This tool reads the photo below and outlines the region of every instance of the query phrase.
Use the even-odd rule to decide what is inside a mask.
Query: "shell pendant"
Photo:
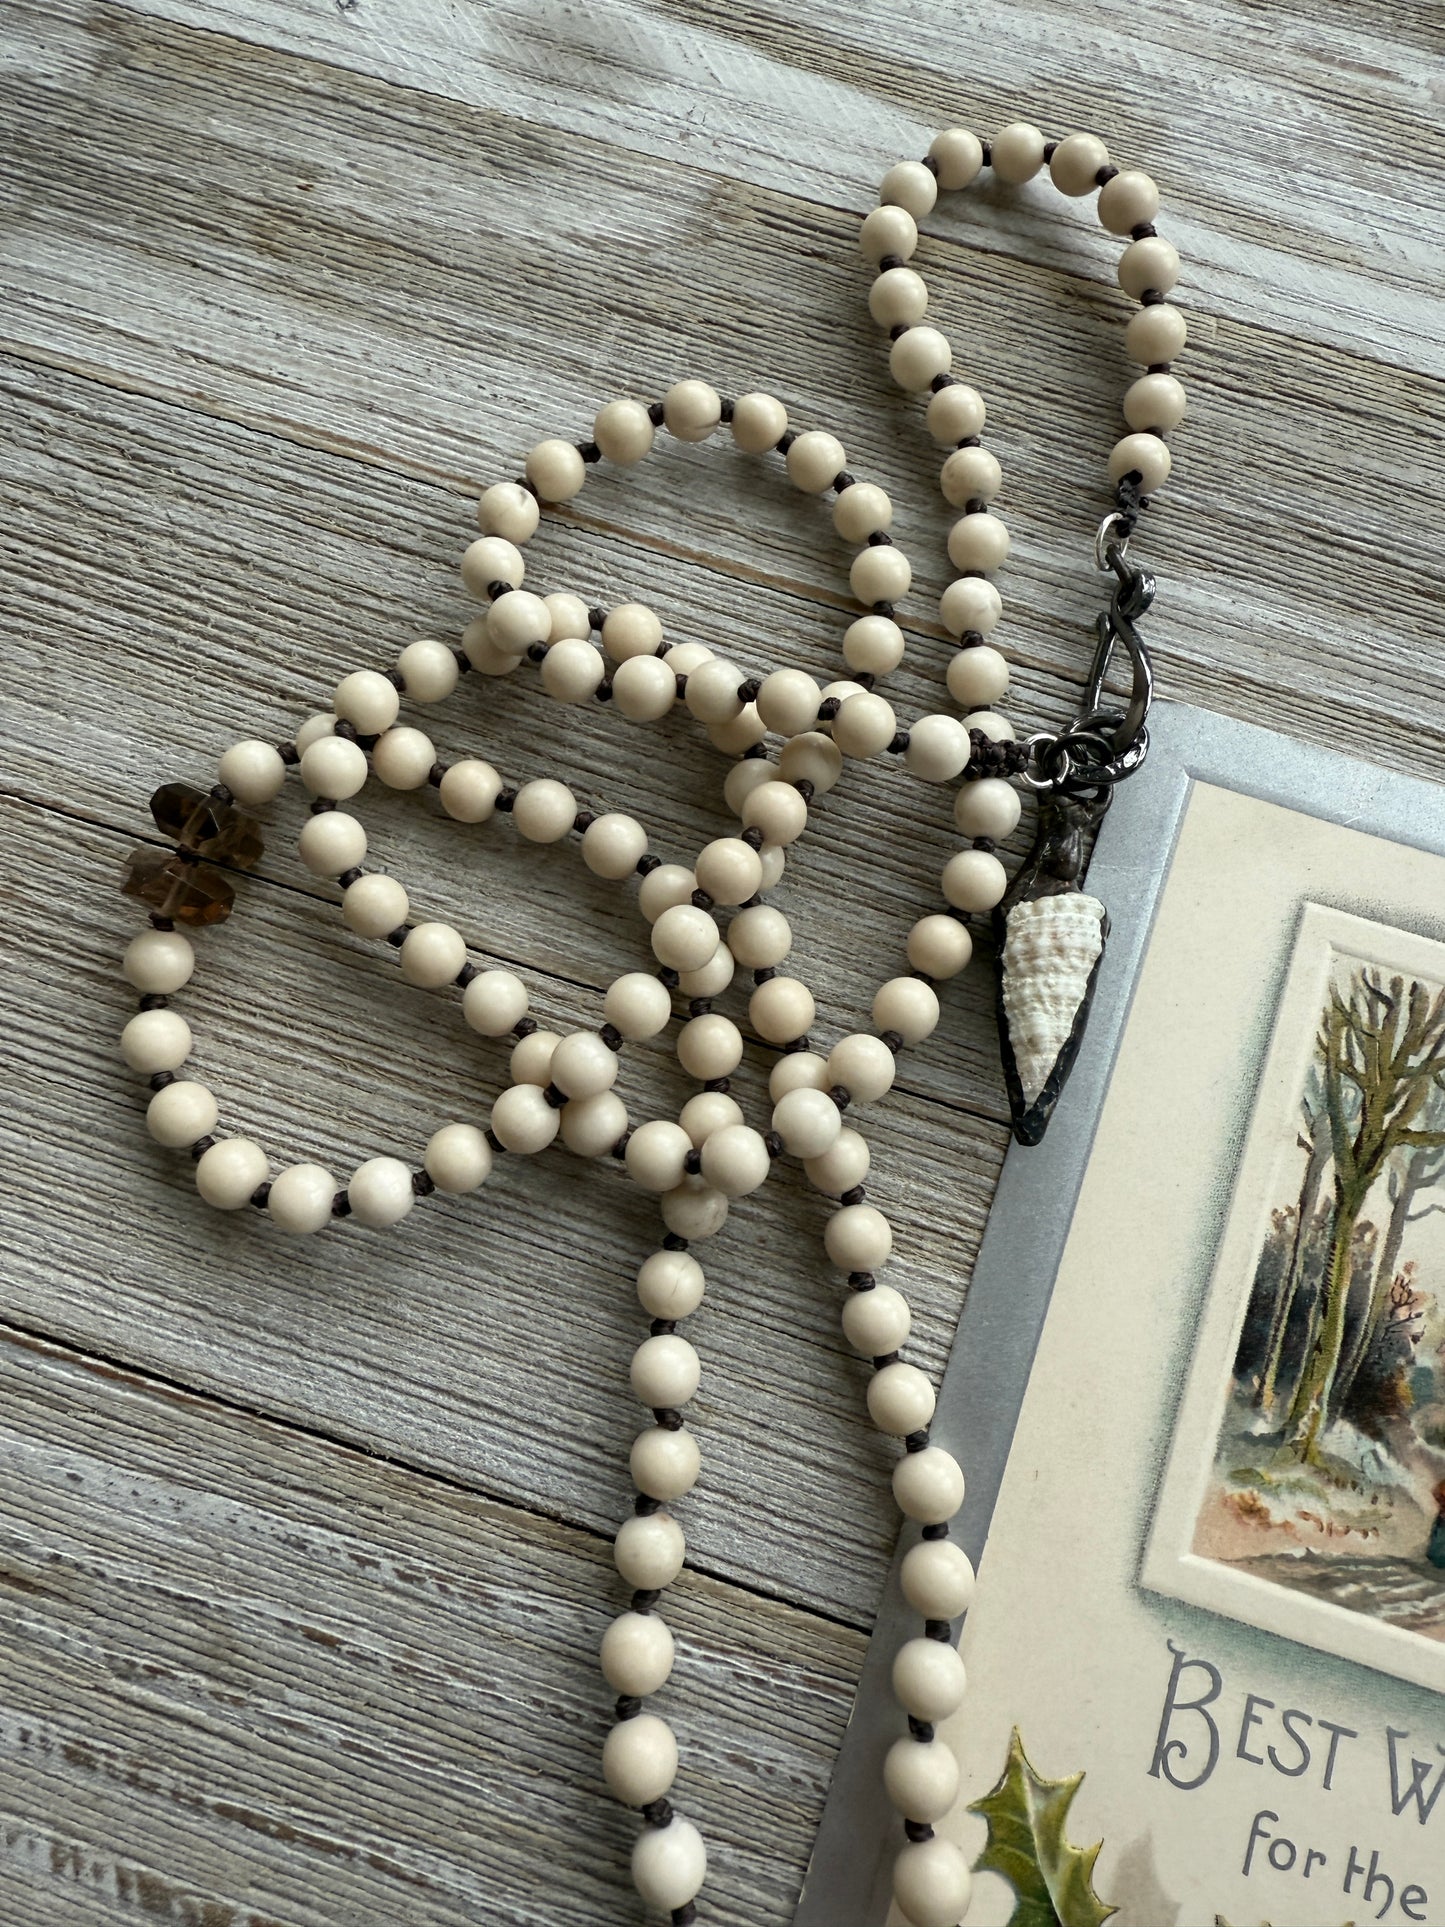
[[[1081,889],[1084,833],[1098,822],[1107,803],[1087,804],[1058,795],[1040,801],[1038,833],[1032,854],[992,917],[998,958],[997,1016],[1002,1060],[1015,1138],[1030,1146],[1042,1139],[1082,1043],[1110,922],[1104,904]]]

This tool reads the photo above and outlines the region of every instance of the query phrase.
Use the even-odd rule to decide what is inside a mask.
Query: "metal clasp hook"
[[[1110,727],[1115,758],[1128,757],[1143,737],[1153,695],[1152,656],[1134,624],[1154,600],[1156,586],[1153,576],[1128,564],[1123,545],[1110,541],[1104,551],[1105,564],[1117,578],[1109,609],[1098,616],[1096,647],[1084,696],[1084,713],[1075,726]],[[1117,643],[1122,643],[1129,660],[1132,680],[1127,710],[1120,712],[1103,708],[1104,687]]]

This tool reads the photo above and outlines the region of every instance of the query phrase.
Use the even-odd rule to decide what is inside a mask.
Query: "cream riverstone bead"
[[[357,794],[365,785],[369,771],[366,754],[355,741],[329,734],[313,742],[300,757],[299,771],[303,785],[314,795],[330,801],[344,801]]]
[[[865,259],[877,263],[887,256],[895,256],[902,262],[909,260],[917,249],[918,231],[914,217],[903,208],[879,205],[864,218],[860,233],[860,249]]]
[[[827,1058],[815,1052],[802,1050],[788,1053],[779,1058],[770,1071],[768,1082],[769,1097],[775,1105],[790,1091],[803,1088],[825,1091],[827,1087]]]
[[[486,617],[479,617],[468,624],[463,631],[461,641],[463,651],[472,668],[481,674],[491,677],[501,677],[515,673],[524,658],[509,650],[501,650],[492,639]]]
[[[958,852],[945,866],[942,876],[943,895],[954,908],[969,912],[981,912],[993,909],[1002,899],[1007,887],[1007,875],[1001,862],[990,852],[975,849]]]
[[[677,1058],[687,1074],[703,1082],[710,1082],[729,1076],[741,1060],[743,1049],[742,1035],[731,1019],[713,1011],[696,1017],[682,1027],[677,1040]]]
[[[572,499],[582,488],[586,474],[586,466],[580,453],[574,445],[559,438],[549,438],[535,445],[526,458],[525,471],[527,478],[543,501],[558,503]]]
[[[1003,778],[989,777],[960,787],[955,797],[954,816],[956,827],[965,835],[1002,842],[1012,835],[1021,818],[1022,804],[1018,791]]]
[[[916,1719],[938,1725],[958,1710],[966,1693],[966,1669],[954,1645],[924,1637],[911,1638],[898,1651],[891,1671],[895,1696],[906,1712]]]
[[[651,1254],[639,1268],[636,1283],[638,1300],[650,1317],[677,1320],[690,1316],[702,1301],[705,1290],[705,1277],[701,1266],[691,1254],[663,1249]]]
[[[439,640],[423,638],[406,645],[398,655],[396,667],[405,684],[405,692],[409,700],[428,705],[443,701],[455,691],[460,672],[456,656],[447,644]]]
[[[608,880],[620,880],[634,873],[638,862],[647,852],[647,830],[634,818],[621,812],[608,812],[595,818],[581,837],[581,848],[584,861],[591,873]]]
[[[677,677],[662,659],[649,655],[636,655],[621,662],[613,674],[613,703],[619,713],[633,722],[654,722],[667,715],[676,701]]]
[[[552,644],[542,662],[540,673],[544,688],[555,700],[572,704],[581,704],[590,700],[605,676],[606,668],[602,655],[591,642],[583,639],[568,638]]]
[[[883,1356],[901,1348],[911,1329],[911,1312],[905,1297],[891,1286],[879,1284],[870,1289],[854,1292],[845,1301],[842,1312],[842,1326],[848,1342],[862,1355],[869,1358]]]
[[[627,1129],[628,1120],[625,1104],[615,1092],[608,1090],[589,1097],[569,1100],[561,1109],[560,1135],[567,1148],[576,1155],[586,1158],[597,1158],[610,1154]]]
[[[773,671],[762,681],[756,701],[758,712],[769,731],[791,738],[812,729],[816,721],[822,691],[815,679],[804,671],[786,668]],[[840,504],[855,492],[849,489],[839,500]]]
[[[1006,657],[992,645],[975,645],[957,651],[950,661],[946,673],[947,688],[954,700],[967,709],[1000,701],[1008,694],[1011,671]]]
[[[953,525],[948,536],[947,548],[950,561],[959,571],[986,571],[999,569],[1007,558],[1010,547],[1010,536],[1006,525],[998,516],[986,511],[962,515]]]
[[[392,682],[380,672],[362,669],[344,676],[336,686],[333,701],[334,712],[338,718],[350,722],[360,735],[379,735],[391,727],[399,713],[400,695]]]
[[[749,703],[740,708],[738,715],[726,722],[706,725],[706,732],[709,740],[715,748],[730,756],[740,756],[762,741],[767,732],[754,704]]]
[[[559,841],[571,831],[577,814],[576,798],[568,787],[555,779],[539,778],[523,784],[516,793],[512,814],[517,832],[527,841],[540,844],[550,844]]]
[[[926,1429],[935,1413],[935,1395],[929,1377],[917,1367],[900,1361],[882,1367],[868,1384],[867,1401],[870,1416],[881,1431],[901,1437]],[[871,1263],[849,1264],[849,1270],[869,1270]],[[845,1208],[856,1210],[869,1209],[865,1206]]]
[[[924,1619],[953,1620],[966,1611],[973,1599],[975,1580],[974,1567],[960,1546],[947,1539],[924,1540],[912,1547],[901,1562],[900,1580],[905,1599]]]
[[[484,1133],[476,1126],[464,1123],[453,1123],[440,1127],[427,1142],[423,1157],[423,1166],[440,1191],[453,1195],[461,1195],[478,1188],[490,1174],[493,1163],[493,1153]]]
[[[673,1582],[682,1568],[685,1556],[685,1542],[682,1530],[669,1513],[659,1512],[644,1516],[635,1516],[625,1521],[617,1534],[614,1547],[614,1557],[619,1573],[629,1585],[638,1590],[660,1590]]]
[[[943,980],[958,974],[966,967],[972,957],[973,945],[971,935],[963,923],[945,914],[935,913],[919,919],[911,929],[907,942],[907,959],[912,968],[934,979]],[[960,798],[969,792],[965,788],[959,792]]]
[[[953,448],[968,437],[981,434],[986,420],[986,406],[980,393],[968,384],[953,382],[933,395],[926,412],[926,422],[930,435],[939,446]]]
[[[965,715],[963,719],[965,727],[971,730],[977,729],[991,741],[997,742],[1014,740],[1016,734],[1013,724],[1003,715],[993,710],[983,709]]]
[[[658,1334],[643,1341],[634,1353],[630,1369],[630,1381],[635,1396],[645,1405],[654,1409],[679,1408],[696,1394],[700,1380],[700,1358],[690,1342],[676,1334]]]
[[[739,837],[726,837],[709,842],[699,853],[695,867],[699,887],[721,905],[729,907],[743,904],[756,894],[761,880],[761,862],[757,852]]]
[[[836,497],[832,515],[835,530],[846,541],[855,545],[864,543],[875,533],[885,532],[892,524],[893,505],[886,491],[874,484],[855,482]]]
[[[903,1737],[894,1743],[884,1761],[884,1783],[890,1799],[898,1813],[919,1823],[931,1824],[944,1818],[956,1803],[960,1782],[959,1762],[950,1745]]]
[[[843,443],[827,432],[814,430],[800,433],[789,446],[785,459],[790,480],[805,493],[819,494],[830,488],[834,480],[847,467],[847,458]]]
[[[706,725],[723,723],[737,716],[744,706],[737,691],[745,679],[735,664],[723,658],[713,657],[688,674],[684,700],[691,714]]]
[[[938,187],[944,191],[958,191],[968,186],[977,176],[983,165],[983,143],[970,131],[958,128],[941,130],[930,144],[929,153],[936,163]]]
[[[950,782],[960,775],[971,757],[971,743],[968,733],[958,719],[943,713],[923,716],[910,725],[908,746],[904,756],[905,766],[915,775],[928,782],[937,783]]]
[[[346,1190],[352,1217],[360,1224],[369,1228],[387,1228],[398,1223],[409,1214],[416,1200],[411,1171],[400,1159],[383,1156],[364,1161],[353,1174]]]
[[[197,1189],[204,1202],[217,1209],[237,1210],[247,1205],[268,1176],[268,1158],[262,1146],[250,1139],[238,1137],[218,1140],[206,1150],[196,1164]]]
[[[642,603],[620,603],[606,613],[601,632],[603,647],[609,656],[618,663],[638,656],[652,655],[662,644],[664,633],[662,622],[651,608]]]
[[[662,1426],[655,1426],[638,1435],[631,1449],[629,1469],[633,1482],[641,1493],[664,1503],[671,1503],[686,1495],[695,1485],[701,1471],[701,1454],[696,1438],[684,1428],[674,1431]]]
[[[685,379],[670,387],[663,400],[665,426],[675,438],[689,442],[701,442],[712,434],[721,421],[721,398],[716,390],[701,380]]]
[[[850,1127],[844,1126],[831,1146],[818,1156],[804,1159],[804,1169],[810,1183],[825,1195],[841,1198],[844,1193],[865,1181],[870,1163],[870,1155],[867,1144],[860,1133]]]
[[[534,1085],[544,1089],[550,1082],[551,1057],[561,1040],[559,1033],[539,1028],[518,1040],[511,1050],[509,1058],[509,1070],[514,1083]]]
[[[940,487],[945,498],[951,505],[961,508],[974,499],[990,501],[998,495],[1002,485],[1002,471],[997,459],[987,447],[959,447],[946,459],[940,472]]]
[[[564,639],[587,639],[591,633],[590,607],[581,597],[569,592],[552,592],[543,597],[551,624],[550,636],[553,642]]]
[[[778,399],[767,393],[756,391],[739,396],[734,406],[731,428],[736,446],[745,453],[761,454],[775,447],[787,430],[788,420],[786,409]]]
[[[861,760],[874,756],[887,749],[897,732],[896,714],[886,699],[871,692],[864,691],[845,699],[832,724],[832,738],[845,756]]]
[[[659,1034],[666,1026],[671,1016],[672,1002],[668,989],[651,973],[629,972],[615,979],[605,995],[603,1009],[604,1021],[612,1024],[627,1042],[644,1041]]]
[[[147,1128],[152,1138],[159,1144],[168,1148],[183,1148],[193,1144],[213,1131],[219,1115],[217,1102],[212,1092],[203,1084],[190,1080],[177,1080],[153,1094],[147,1109]]]
[[[892,1232],[887,1220],[877,1208],[869,1204],[845,1205],[828,1219],[824,1233],[824,1244],[830,1261],[844,1272],[876,1270],[886,1262],[892,1250]]]
[[[1157,373],[1143,375],[1130,386],[1123,399],[1123,414],[1130,427],[1142,431],[1168,430],[1177,426],[1186,413],[1187,399],[1183,385],[1173,375]]]
[[[295,1235],[313,1234],[331,1223],[337,1187],[329,1171],[315,1162],[302,1162],[283,1169],[271,1182],[266,1207],[268,1214],[282,1230]]]
[[[366,831],[364,826],[344,810],[323,810],[319,816],[308,816],[302,826],[297,845],[301,853],[301,860],[314,877],[339,877],[343,871],[359,869],[366,856]]]
[[[455,982],[467,961],[466,943],[460,932],[446,922],[432,921],[418,924],[408,931],[400,949],[399,961],[402,974],[406,981],[418,987],[433,989]]]
[[[130,941],[122,959],[122,971],[128,983],[142,995],[168,995],[182,989],[194,972],[195,954],[192,945],[181,932],[150,929],[141,932]]]
[[[627,1611],[613,1620],[604,1633],[600,1648],[600,1666],[607,1683],[617,1694],[645,1698],[657,1692],[670,1677],[676,1653],[672,1631],[656,1612]]]
[[[787,976],[778,976],[756,986],[749,999],[749,1017],[755,1031],[766,1042],[781,1045],[805,1036],[815,1018],[816,1008],[812,993],[801,980]]]
[[[294,732],[293,743],[299,757],[303,755],[311,744],[333,733],[337,719],[331,712],[313,714]]]
[[[486,617],[488,638],[503,653],[520,656],[534,644],[545,644],[551,639],[552,616],[543,598],[527,590],[514,590],[494,602]]]
[[[734,960],[726,945],[720,941],[712,957],[707,964],[695,970],[680,972],[677,987],[680,995],[687,999],[712,999],[722,994],[731,983],[735,970]]]
[[[693,871],[676,864],[661,864],[644,878],[639,889],[638,906],[649,923],[655,924],[665,910],[675,905],[687,903],[698,885]]]
[[[881,1038],[870,1033],[860,1032],[843,1036],[834,1046],[828,1058],[829,1085],[842,1085],[856,1103],[874,1103],[893,1087],[897,1066],[893,1054]]]
[[[961,1850],[942,1835],[936,1833],[929,1839],[905,1844],[895,1860],[893,1879],[894,1897],[910,1927],[956,1927],[967,1911],[972,1893],[972,1879],[966,1858]]]
[[[780,753],[776,774],[792,787],[805,780],[813,784],[815,796],[825,795],[836,784],[842,768],[842,754],[830,737],[819,731],[810,731],[787,742]]]
[[[1108,150],[1102,139],[1092,133],[1080,132],[1065,137],[1056,144],[1048,163],[1051,179],[1058,190],[1071,198],[1082,197],[1096,189],[1098,172],[1109,164]]]
[[[908,593],[912,578],[911,565],[901,549],[891,545],[863,547],[856,556],[850,568],[849,581],[853,595],[862,603],[898,602]]]
[[[744,1116],[740,1103],[725,1092],[704,1090],[697,1093],[684,1104],[677,1120],[687,1133],[693,1149],[700,1151],[714,1133],[744,1123]]]
[[[964,1475],[953,1455],[938,1446],[930,1446],[898,1462],[891,1477],[895,1500],[905,1516],[926,1525],[945,1524],[957,1514],[965,1497]]]
[[[193,1047],[191,1027],[178,1011],[158,1008],[137,1013],[124,1025],[120,1040],[121,1054],[129,1068],[147,1076],[176,1071],[189,1056]]]
[[[1186,319],[1179,309],[1166,302],[1145,307],[1132,317],[1126,328],[1125,349],[1131,359],[1149,366],[1171,362],[1185,347],[1188,332]]]
[[[536,532],[540,518],[540,509],[536,497],[519,483],[508,481],[493,485],[483,492],[477,503],[477,523],[484,536],[496,536],[513,545],[523,544]]]
[[[930,986],[913,977],[901,976],[886,981],[875,994],[872,1005],[872,1018],[880,1032],[896,1032],[909,1046],[923,1042],[936,1027],[940,1013],[937,995]]]
[[[275,746],[264,741],[248,739],[233,744],[220,758],[217,772],[220,783],[230,790],[237,803],[246,808],[259,807],[274,799],[285,785],[286,765]]]
[[[520,1155],[537,1155],[555,1140],[560,1128],[560,1112],[549,1103],[542,1087],[529,1083],[516,1083],[497,1097],[491,1111],[491,1128],[505,1149]]]
[[[1154,235],[1131,242],[1120,256],[1117,273],[1118,282],[1124,292],[1138,299],[1151,290],[1166,294],[1177,284],[1180,268],[1180,258],[1174,246],[1161,236]]]
[[[626,1805],[639,1808],[663,1797],[674,1783],[678,1764],[678,1747],[672,1728],[658,1716],[645,1712],[613,1724],[603,1745],[602,1772],[610,1791]]]
[[[1118,440],[1110,454],[1108,468],[1110,482],[1116,483],[1128,474],[1138,474],[1142,491],[1147,494],[1162,486],[1171,471],[1172,459],[1167,444],[1153,434],[1132,433]]]
[[[791,949],[792,933],[788,919],[772,905],[756,904],[740,910],[728,927],[726,942],[737,963],[747,970],[774,969],[783,962]]]
[[[751,1194],[766,1181],[771,1163],[766,1143],[758,1131],[740,1121],[710,1132],[701,1147],[701,1174],[707,1183],[731,1199]]]
[[[879,203],[903,207],[917,221],[924,219],[934,208],[937,198],[939,183],[932,171],[919,162],[906,160],[894,164],[885,174],[879,188]]]
[[[858,618],[848,626],[843,639],[843,654],[847,666],[856,673],[882,676],[891,673],[903,659],[906,645],[901,627],[891,618],[875,613]]]
[[[761,831],[766,844],[786,846],[796,841],[806,827],[808,808],[806,801],[791,783],[775,779],[766,781],[747,794],[741,814],[744,827]]]
[[[987,634],[997,627],[1002,613],[1002,601],[998,590],[989,579],[979,576],[962,576],[950,583],[939,600],[940,615],[945,627],[956,637],[970,633]]]
[[[624,1159],[629,1175],[646,1190],[664,1195],[680,1184],[685,1172],[685,1161],[693,1147],[688,1134],[680,1124],[664,1119],[655,1119],[644,1123],[633,1131],[626,1147]]]
[[[869,294],[870,314],[876,323],[887,330],[895,326],[912,326],[920,321],[928,309],[928,289],[923,279],[916,271],[906,267],[895,267],[884,270],[874,281]]]
[[[663,1195],[661,1207],[664,1223],[671,1232],[690,1241],[705,1239],[718,1234],[727,1218],[730,1206],[727,1196],[700,1177],[689,1176],[677,1187]]]
[[[605,405],[594,417],[593,438],[604,458],[624,466],[630,466],[642,460],[653,447],[655,429],[645,404],[633,399],[619,398]]]
[[[382,874],[369,874],[358,879],[347,887],[342,896],[342,915],[347,927],[359,936],[374,939],[384,937],[405,925],[409,909],[408,893],[398,880]]]
[[[440,801],[446,813],[456,821],[474,824],[490,820],[494,813],[496,800],[503,787],[502,777],[492,766],[478,759],[468,757],[453,764],[444,772],[438,791]]]
[[[1138,226],[1152,224],[1159,210],[1160,196],[1158,187],[1149,175],[1137,169],[1125,169],[1116,174],[1101,188],[1097,209],[1100,222],[1109,233],[1120,236],[1128,235]]]
[[[486,535],[469,544],[462,557],[460,567],[464,585],[473,596],[483,600],[490,597],[493,584],[500,583],[511,589],[519,588],[525,576],[525,564],[519,549],[513,542],[498,535]]]
[[[578,1099],[590,1098],[612,1089],[620,1070],[617,1055],[595,1030],[576,1030],[564,1036],[553,1052],[550,1065],[550,1079],[567,1097]]]
[[[804,1086],[786,1092],[774,1103],[770,1127],[780,1137],[787,1152],[801,1159],[817,1159],[826,1153],[837,1141],[843,1127],[840,1111],[826,1090]]]
[[[700,968],[711,960],[720,941],[717,925],[709,913],[689,903],[681,903],[664,910],[653,925],[651,936],[652,947],[660,965],[680,971],[688,971]]]
[[[649,1906],[665,1911],[678,1909],[688,1904],[700,1891],[707,1872],[707,1855],[702,1836],[691,1822],[675,1815],[665,1828],[648,1828],[639,1835],[632,1851],[631,1870],[634,1884],[642,1900]]]
[[[437,759],[433,742],[423,731],[408,726],[396,726],[378,738],[371,752],[373,772],[386,787],[403,792],[416,791],[426,786]]]
[[[529,998],[525,985],[514,973],[500,968],[479,972],[466,987],[463,994],[463,1014],[470,1027],[483,1035],[496,1037],[506,1034],[527,1014]]]
[[[1044,165],[1045,136],[1038,128],[1028,123],[1020,121],[1007,125],[991,141],[991,167],[997,179],[1009,185],[1020,185],[1032,179]]]
[[[926,326],[913,326],[892,342],[889,356],[890,372],[894,381],[905,390],[916,393],[928,389],[936,378],[951,371],[953,357],[951,345],[941,330]]]

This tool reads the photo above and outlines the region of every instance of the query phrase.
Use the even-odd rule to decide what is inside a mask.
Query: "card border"
[[[1026,1386],[1162,890],[1168,877],[1187,800],[1196,780],[1445,857],[1445,790],[1427,780],[1384,770],[1187,704],[1159,703],[1150,717],[1151,749],[1144,766],[1122,789],[1104,821],[1089,872],[1089,887],[1108,904],[1113,926],[1086,1036],[1065,1095],[1041,1145],[1009,1149],[940,1390],[932,1436],[958,1454],[968,1476],[968,1496],[956,1537],[976,1563],[980,1560]],[[902,1555],[917,1539],[916,1527],[903,1529],[884,1591],[794,1921],[794,1927],[881,1927],[888,1917],[898,1826],[880,1785],[883,1756],[901,1728],[889,1681],[893,1655],[917,1625],[897,1579]]]

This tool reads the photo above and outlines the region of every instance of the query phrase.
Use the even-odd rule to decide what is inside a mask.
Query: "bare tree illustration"
[[[1445,1131],[1422,1129],[1421,1120],[1445,1069],[1445,990],[1432,998],[1423,985],[1394,976],[1386,989],[1379,973],[1364,968],[1354,977],[1347,997],[1332,986],[1319,1039],[1322,1084],[1330,1131],[1335,1207],[1318,1324],[1291,1402],[1286,1425],[1289,1449],[1302,1459],[1318,1461],[1320,1433],[1331,1409],[1344,1341],[1357,1225],[1368,1195],[1396,1152],[1445,1148]]]
[[[1311,1072],[1302,1101],[1304,1129],[1297,1140],[1307,1156],[1296,1208],[1291,1250],[1273,1307],[1263,1369],[1258,1383],[1257,1402],[1265,1413],[1272,1413],[1278,1392],[1278,1380],[1287,1332],[1303,1271],[1308,1235],[1317,1211],[1332,1152],[1332,1129],[1320,1071],[1315,1067]]]

